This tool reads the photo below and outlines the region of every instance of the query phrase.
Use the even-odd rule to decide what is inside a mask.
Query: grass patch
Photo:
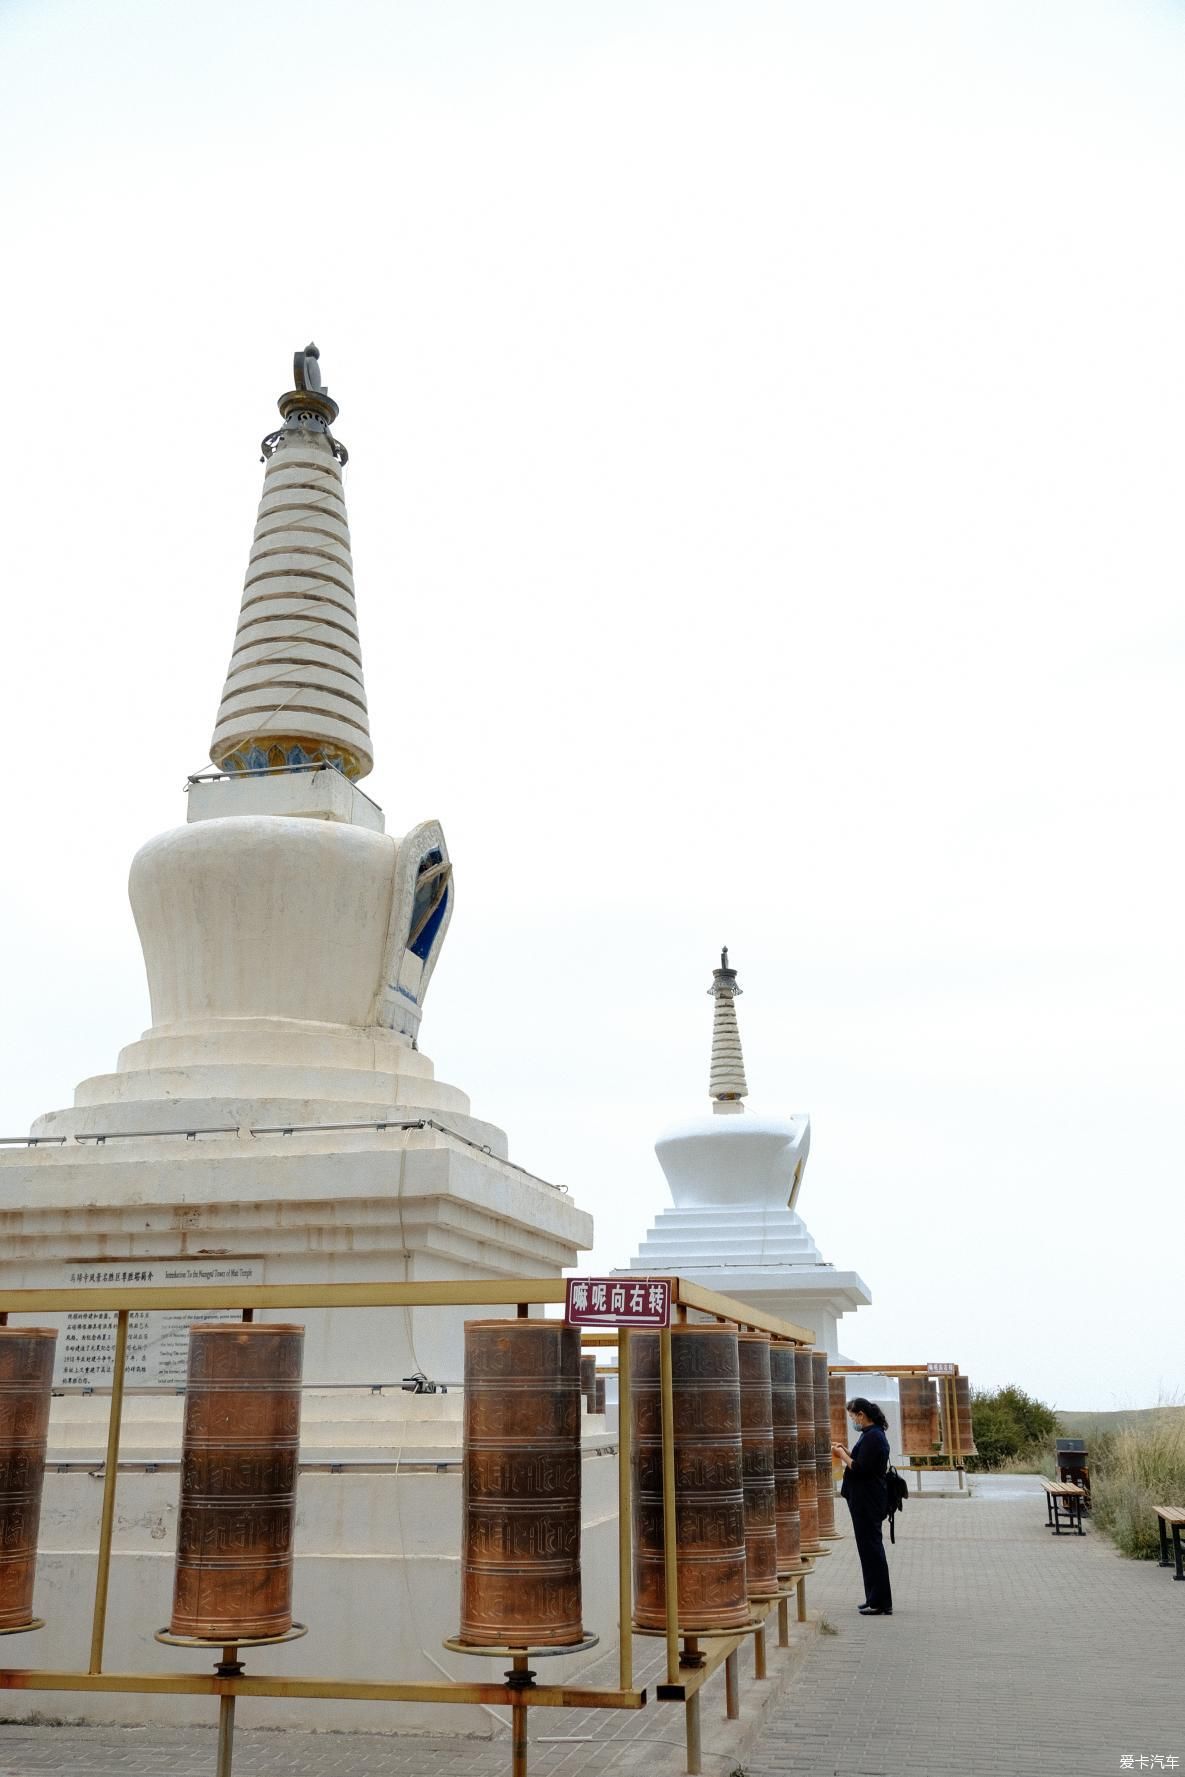
[[[823,1616],[819,1618],[818,1628],[820,1634],[831,1636],[835,1636],[839,1634],[839,1630],[835,1624],[830,1621],[827,1617]]]
[[[1137,1424],[1095,1435],[1090,1447],[1092,1519],[1126,1556],[1139,1559],[1159,1559],[1159,1538],[1155,1506],[1185,1505],[1185,1414],[1178,1411],[1152,1413]]]

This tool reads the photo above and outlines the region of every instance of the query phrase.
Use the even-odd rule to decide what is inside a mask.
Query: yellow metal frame
[[[206,1695],[221,1699],[218,1772],[230,1777],[234,1700],[240,1696],[511,1706],[513,1718],[512,1759],[513,1777],[525,1777],[527,1707],[644,1708],[648,1693],[635,1685],[632,1622],[632,1519],[629,1331],[582,1334],[583,1344],[618,1346],[619,1666],[617,1687],[455,1682],[387,1682],[328,1677],[288,1678],[270,1675],[112,1672],[103,1668],[129,1319],[131,1311],[233,1309],[250,1321],[259,1310],[507,1306],[523,1317],[532,1305],[563,1304],[567,1285],[561,1277],[401,1283],[308,1284],[0,1289],[0,1325],[14,1315],[66,1313],[81,1307],[118,1314],[88,1670],[0,1667],[0,1690]],[[696,1639],[679,1632],[671,1337],[667,1330],[660,1335],[666,1600],[666,1681],[657,1694],[686,1703],[689,1773],[700,1770],[698,1691],[722,1662],[728,1671],[728,1714],[737,1709],[736,1652],[748,1632],[757,1635],[756,1675],[765,1677],[765,1617],[778,1604],[781,1645],[788,1645],[786,1599],[754,1606],[755,1628],[722,1638],[700,1665]],[[686,1321],[689,1311],[774,1334],[797,1344],[814,1344],[814,1333],[680,1278],[670,1277],[673,1316]],[[799,1620],[805,1620],[802,1577],[798,1581]]]

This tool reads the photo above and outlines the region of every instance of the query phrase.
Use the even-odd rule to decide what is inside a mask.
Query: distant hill
[[[1057,1416],[1062,1429],[1062,1435],[1090,1439],[1093,1435],[1129,1429],[1149,1428],[1159,1421],[1182,1420],[1185,1416],[1185,1404],[1141,1409],[1129,1409],[1107,1412],[1080,1412],[1058,1409]]]

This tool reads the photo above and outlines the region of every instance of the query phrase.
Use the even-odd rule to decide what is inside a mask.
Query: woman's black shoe
[[[892,1609],[884,1610],[878,1607],[868,1605],[858,1606],[859,1614],[867,1616],[876,1615],[892,1615]]]

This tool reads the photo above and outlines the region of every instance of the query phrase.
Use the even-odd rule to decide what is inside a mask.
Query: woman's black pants
[[[849,1503],[855,1540],[860,1560],[867,1603],[885,1612],[892,1611],[892,1598],[888,1566],[883,1540],[882,1521],[875,1511],[869,1512]]]

